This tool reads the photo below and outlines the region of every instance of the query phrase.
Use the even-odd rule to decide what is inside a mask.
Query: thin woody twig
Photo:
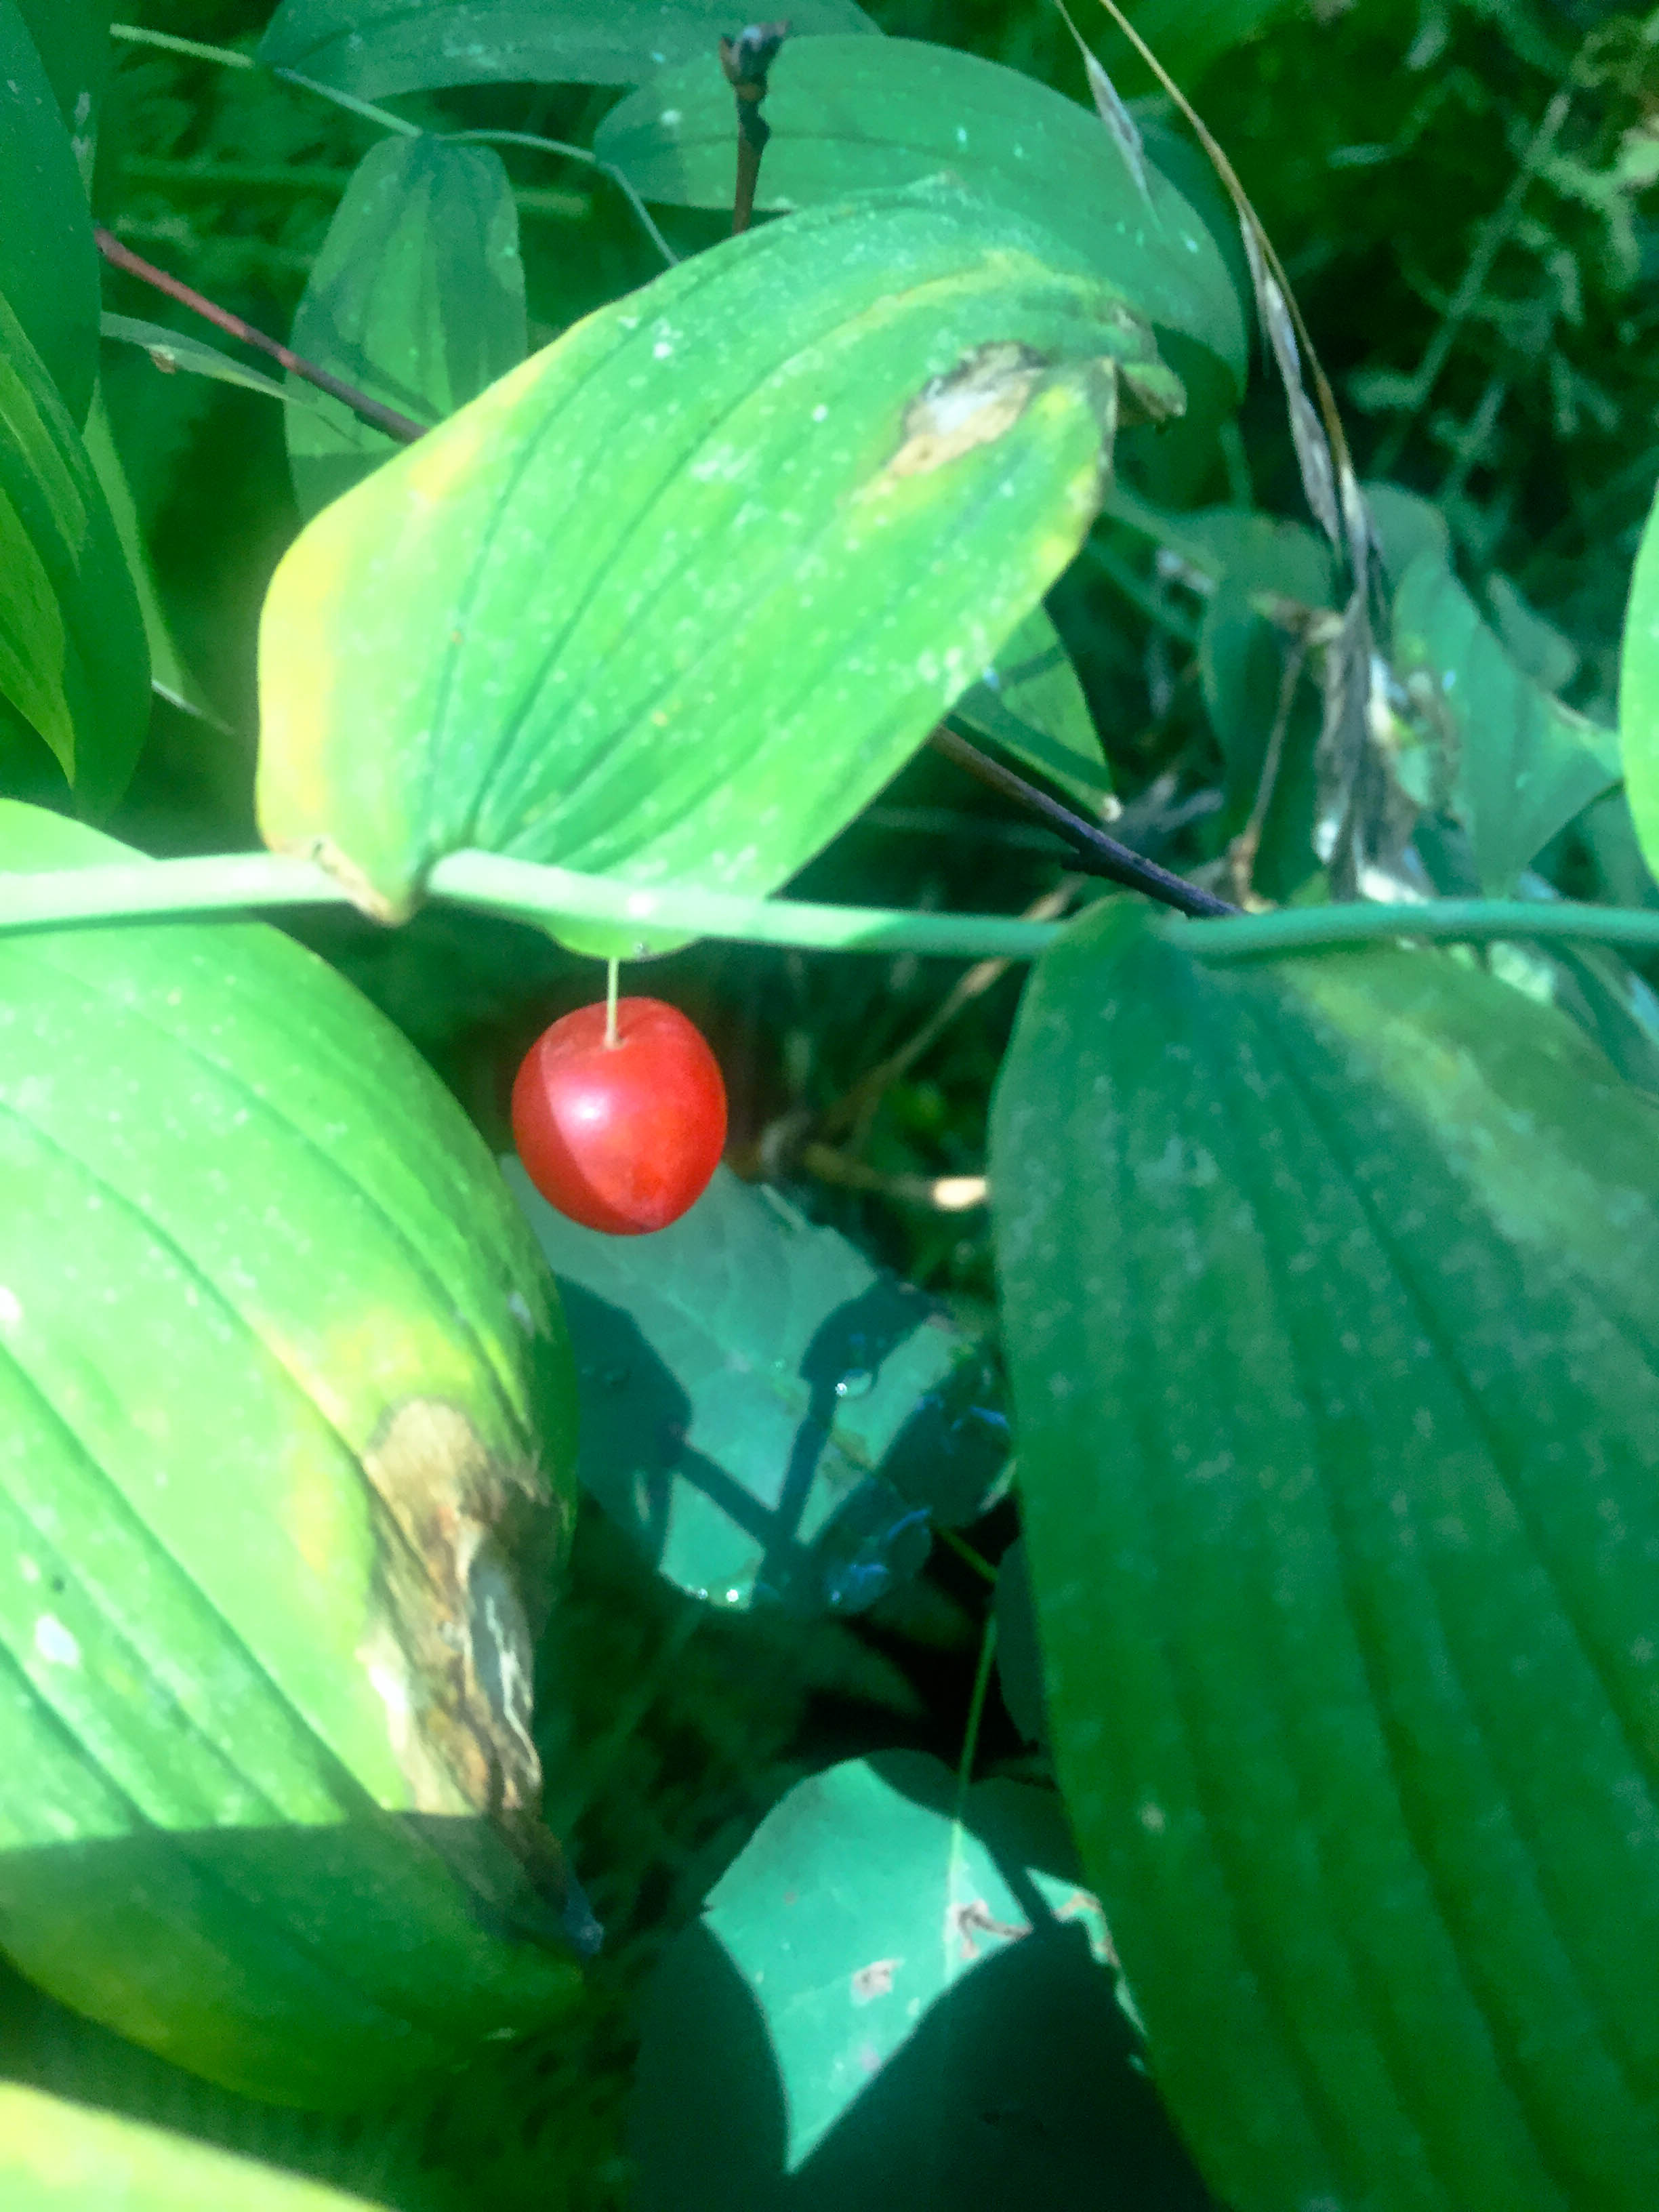
[[[1250,814],[1244,826],[1230,843],[1227,857],[1230,876],[1239,906],[1248,911],[1251,905],[1254,870],[1280,768],[1295,695],[1309,649],[1305,635],[1292,638],[1286,651],[1274,714]]]
[[[799,1164],[814,1180],[938,1212],[953,1212],[970,1211],[988,1202],[988,1182],[983,1175],[939,1176],[883,1173],[866,1163],[816,1140],[803,1146]]]
[[[719,45],[721,67],[736,96],[738,138],[732,234],[738,234],[748,228],[752,217],[762,155],[771,133],[760,109],[769,90],[769,72],[790,28],[787,21],[749,25],[734,40],[722,37]]]
[[[1238,908],[1131,850],[981,751],[944,724],[931,733],[930,745],[983,782],[1047,821],[1073,848],[1077,868],[1139,891],[1189,916],[1214,917],[1238,913]]]
[[[428,427],[379,402],[265,335],[241,319],[135,254],[106,228],[98,228],[94,234],[100,252],[112,264],[176,301],[229,335],[260,350],[290,372],[343,404],[362,420],[403,443],[411,443],[426,434]]]

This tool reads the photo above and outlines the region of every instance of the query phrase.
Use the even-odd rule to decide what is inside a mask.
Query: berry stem
[[[620,960],[613,956],[607,963],[607,986],[605,1042],[607,1048],[615,1048],[619,1042],[617,1028],[617,1007]]]

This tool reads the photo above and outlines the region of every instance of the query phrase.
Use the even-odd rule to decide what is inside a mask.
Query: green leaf
[[[16,0],[18,10],[52,86],[62,118],[72,131],[87,126],[106,84],[112,63],[110,27],[114,11],[111,0]]]
[[[95,392],[83,436],[88,459],[106,500],[140,606],[147,646],[152,689],[169,702],[200,718],[216,720],[183,659],[167,620],[133,496],[116,445],[100,389]]]
[[[528,344],[516,205],[505,169],[495,151],[423,136],[385,138],[365,155],[340,203],[296,310],[291,343],[295,352],[370,396],[422,422],[441,421],[524,361]],[[301,514],[312,515],[402,448],[331,397],[313,392],[316,404],[286,421],[290,463]],[[290,376],[295,394],[306,387]]]
[[[1392,657],[1410,695],[1453,758],[1455,775],[1454,805],[1471,838],[1480,883],[1488,896],[1507,896],[1521,872],[1565,824],[1620,778],[1614,735],[1562,705],[1517,668],[1449,569],[1431,551],[1412,561],[1395,596]]]
[[[994,1105],[991,1170],[1024,1515],[1059,1778],[1148,2033],[1153,2070],[1213,2190],[1240,2212],[1314,2203],[1465,2212],[1641,2212],[1659,2199],[1659,2020],[1651,2000],[1659,1915],[1659,1117],[1559,1015],[1448,955],[1389,950],[1211,970],[1115,902],[1084,918],[1038,966]]]
[[[1006,1425],[997,1408],[985,1341],[908,1284],[878,1273],[834,1231],[811,1226],[769,1189],[745,1185],[725,1168],[686,1217],[648,1238],[619,1239],[579,1227],[538,1198],[515,1160],[502,1167],[560,1285],[581,1380],[580,1480],[671,1581],[701,1598],[732,1606],[767,1601],[801,1612],[861,1610],[927,1557],[929,1518],[951,1525],[976,1518],[999,1486],[1006,1460]]]
[[[997,1673],[1003,1701],[1017,1729],[1027,1741],[1048,1746],[1049,1732],[1036,1617],[1024,1537],[1018,1539],[999,1561],[994,1598]]]
[[[1170,549],[1198,575],[1212,580],[1199,632],[1198,662],[1203,702],[1225,763],[1224,830],[1230,836],[1244,828],[1257,799],[1273,729],[1282,708],[1291,637],[1261,611],[1261,600],[1281,598],[1300,607],[1328,607],[1334,595],[1334,564],[1328,540],[1304,526],[1245,509],[1214,508],[1170,517]],[[1304,683],[1292,697],[1252,878],[1258,891],[1282,900],[1305,881],[1317,866],[1311,842],[1317,798],[1314,757],[1320,719],[1311,684]]]
[[[368,2212],[364,2201],[137,2122],[63,2101],[33,2088],[0,2083],[0,2191],[9,2212]]]
[[[1620,750],[1628,796],[1642,854],[1650,872],[1659,872],[1659,494],[1656,494],[1633,568],[1623,641],[1620,684]]]
[[[1276,19],[1291,12],[1294,0],[1206,0],[1206,5],[1195,8],[1189,0],[1133,0],[1126,9],[1136,29],[1183,88],[1190,94],[1207,70],[1222,58],[1257,40],[1273,27]]]
[[[717,50],[719,39],[742,27],[737,15],[706,0],[283,0],[260,44],[258,58],[269,68],[290,70],[369,100],[447,86],[499,82],[635,84],[662,65]],[[877,27],[853,0],[799,0],[789,14],[792,40],[821,33],[873,32]]]
[[[763,227],[715,247],[591,317],[313,521],[277,569],[262,621],[259,822],[273,848],[319,853],[371,912],[407,914],[434,860],[464,845],[651,884],[676,880],[761,895],[788,878],[883,787],[1070,562],[1096,507],[1121,391],[1155,413],[1180,403],[1139,318],[1039,234],[939,182]],[[639,932],[562,930],[586,949],[632,952]]]
[[[1216,507],[1169,515],[1152,514],[1158,539],[1202,576],[1218,582],[1228,578],[1246,590],[1269,592],[1314,607],[1330,605],[1334,597],[1334,565],[1328,540],[1304,525],[1245,507]]]
[[[976,1785],[954,1822],[955,1779],[939,1760],[896,1751],[831,1767],[790,1790],[709,1894],[701,1923],[677,1938],[648,1991],[633,2130],[642,2212],[769,2212],[854,2205],[879,2212],[991,2212],[1016,2203],[1133,2206],[1136,2212],[1200,2212],[1204,2193],[1171,2145],[1146,2085],[1128,2067],[1133,2037],[1097,1960],[1109,1954],[1096,1900],[1077,1885],[1069,1838],[1053,1793],[998,1780]]]
[[[1389,589],[1397,589],[1409,567],[1419,555],[1434,554],[1442,567],[1450,568],[1453,556],[1450,532],[1443,513],[1435,504],[1391,483],[1368,483],[1363,489]]]
[[[775,210],[806,207],[948,172],[985,200],[1050,229],[1154,325],[1194,337],[1227,364],[1236,395],[1247,374],[1247,338],[1240,298],[1208,228],[1155,166],[1149,171],[1150,209],[1115,141],[1094,113],[1021,73],[949,47],[907,40],[826,38],[786,44],[773,67],[764,115],[772,130],[761,168],[757,205]],[[732,205],[737,143],[732,94],[712,46],[645,85],[607,115],[595,138],[595,152],[623,172],[646,198],[719,209]]]
[[[1625,1079],[1659,1102],[1659,1000],[1647,983],[1608,950],[1593,945],[1545,945],[1499,942],[1486,947],[1486,960],[1492,972],[1540,1002],[1558,1006],[1588,1034]]]
[[[112,0],[18,0],[21,17],[52,88],[62,118],[69,132],[82,185],[89,198],[96,142],[97,114],[112,62],[110,27],[113,14]]]
[[[1557,694],[1571,682],[1582,664],[1582,656],[1568,637],[1530,605],[1516,586],[1500,572],[1493,571],[1485,578],[1485,590],[1497,633],[1506,651],[1519,668],[1547,693]]]
[[[348,2108],[478,2045],[554,2020],[573,2000],[578,1972],[561,1938],[587,1925],[538,1820],[539,1772],[528,1731],[530,1638],[570,1515],[574,1384],[556,1297],[538,1254],[477,1133],[407,1044],[325,964],[265,926],[174,923],[12,935],[0,947],[0,1634],[9,1687],[0,1716],[0,1945],[58,1998],[210,2080],[275,2102]],[[0,805],[0,866],[30,870],[134,857],[62,817]]]
[[[127,786],[148,728],[149,672],[142,613],[113,520],[87,452],[53,381],[0,292],[0,692],[47,744],[70,782],[82,811],[94,817],[110,809]]]
[[[411,2212],[428,2212],[427,2201],[408,2185],[420,2171],[418,2140],[435,2099],[404,2091],[394,2106],[346,2113],[315,2113],[257,2103],[175,2067],[53,2000],[0,1960],[0,2078],[81,2108],[90,2107],[229,2156],[281,2168],[284,2179],[301,2176],[339,2191],[404,2204],[398,2187],[406,2187]],[[479,2069],[472,2067],[461,2078],[477,2081]]]
[[[81,172],[50,81],[15,0],[0,0],[0,288],[76,425],[85,420],[96,374],[99,302],[98,260]]]
[[[163,325],[106,312],[100,316],[100,336],[105,340],[142,347],[162,374],[185,372],[260,392],[267,396],[313,410],[323,404],[323,394],[297,378],[288,384],[246,365],[219,349]]]
[[[953,715],[1021,764],[1033,769],[1079,804],[1090,814],[1099,815],[1112,794],[1111,776],[1075,666],[1045,611],[1039,606],[1014,630],[991,669],[954,703]]]

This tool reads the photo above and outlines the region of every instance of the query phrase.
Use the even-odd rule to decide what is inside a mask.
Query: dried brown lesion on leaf
[[[532,1737],[533,1631],[528,1606],[543,1603],[567,1536],[562,1504],[534,1462],[507,1459],[489,1450],[464,1410],[442,1400],[416,1399],[390,1412],[362,1458],[374,1504],[377,1540],[376,1611],[362,1656],[391,1717],[393,1746],[420,1814],[485,1815],[508,1829],[534,1823],[542,1790],[539,1761]]]
[[[902,1957],[888,1957],[877,1960],[854,1972],[850,1978],[849,1990],[852,2001],[855,2005],[862,2005],[893,1993],[895,1974],[906,1964]]]
[[[1179,380],[1157,357],[1149,331],[1126,308],[1119,321],[1110,311],[1106,319],[1112,326],[1109,349],[1091,362],[1057,363],[1054,357],[1017,341],[994,341],[968,349],[949,371],[929,380],[905,408],[897,449],[860,496],[872,497],[908,478],[930,474],[1003,437],[1023,418],[1038,392],[1056,378],[1084,375],[1101,434],[1103,467],[1109,459],[1115,431],[1121,426],[1164,420],[1184,411],[1185,394]]]
[[[971,349],[946,374],[931,379],[905,410],[901,444],[883,473],[890,480],[931,473],[968,452],[1002,437],[1022,416],[1049,366],[1048,357],[1017,342],[997,342]]]

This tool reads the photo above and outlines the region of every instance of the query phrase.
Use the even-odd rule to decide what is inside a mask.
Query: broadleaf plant
[[[0,2184],[14,2212],[104,2212],[118,2203],[125,2212],[367,2212],[366,2201],[308,2181],[274,2173],[270,2168],[155,2128],[62,2100],[35,2089],[0,2085]]]
[[[1642,537],[1632,577],[1625,627],[1620,673],[1619,745],[1637,834],[1650,870],[1659,870],[1659,496],[1656,499]]]
[[[459,846],[614,875],[641,888],[687,875],[712,888],[758,893],[775,888],[875,794],[988,663],[1075,550],[1098,502],[1120,412],[1174,413],[1182,396],[1133,307],[1036,232],[944,183],[814,211],[732,240],[592,317],[314,520],[284,558],[265,605],[261,635],[260,826],[273,848],[319,856],[373,913],[406,915],[434,860]],[[565,932],[566,939],[626,952],[641,933]]]
[[[443,0],[416,8],[406,0],[356,0],[344,22],[334,0],[283,0],[260,42],[260,58],[273,69],[294,70],[365,100],[441,87],[505,82],[635,83],[665,64],[711,50],[733,21],[707,0],[610,0],[599,10],[580,0]],[[800,0],[789,19],[792,36],[876,28],[854,0]]]
[[[1437,953],[1381,950],[1271,968],[1212,967],[1110,908],[1073,927],[1038,969],[1000,1087],[993,1145],[1001,1279],[1030,1553],[1057,1764],[1089,1876],[1103,1899],[1164,2092],[1217,2193],[1244,2212],[1321,2201],[1499,2211],[1578,2202],[1636,2210],[1659,2189],[1659,2047],[1646,1968],[1659,1916],[1655,1435],[1659,1118],[1556,1013]]]
[[[766,112],[769,132],[757,204],[778,210],[800,209],[950,173],[982,200],[1044,227],[1128,297],[1155,326],[1180,332],[1208,349],[1242,386],[1247,346],[1241,304],[1216,240],[1179,191],[1153,167],[1148,173],[1148,198],[1097,117],[1024,75],[938,46],[906,40],[827,37],[786,45],[771,72]],[[595,151],[621,171],[646,198],[716,209],[732,204],[736,155],[730,89],[710,52],[653,78],[608,114],[595,137]]]
[[[411,2212],[1647,2212],[1659,2199],[1659,524],[1643,535],[1659,400],[1649,307],[1655,23],[1626,6],[1224,4],[813,0],[754,23],[691,0],[241,0],[118,12],[102,0],[0,0],[0,2201],[34,2207],[376,2205]]]
[[[586,1486],[673,1583],[715,1605],[772,1604],[801,1613],[863,1611],[926,1559],[932,1522],[948,1526],[977,1519],[1005,1484],[1007,1435],[985,1341],[911,1286],[881,1275],[834,1231],[813,1228],[772,1194],[748,1188],[724,1169],[688,1216],[646,1241],[614,1238],[566,1220],[538,1196],[515,1161],[504,1170],[559,1285],[578,1365],[582,1443],[578,1470]]]
[[[442,420],[522,362],[527,350],[523,270],[520,258],[517,212],[501,157],[489,148],[460,145],[424,134],[383,140],[363,158],[338,206],[295,314],[292,341],[306,359],[424,427]],[[291,394],[311,401],[289,415],[284,427],[301,512],[312,515],[399,448],[392,438],[329,395],[315,393],[298,377],[289,377]]]
[[[276,2101],[349,2106],[572,2002],[586,1917],[538,1821],[539,1770],[529,1733],[529,1635],[567,1532],[574,1382],[556,1297],[487,1152],[406,1044],[323,964],[261,924],[40,933],[0,943],[0,1131],[8,1218],[0,1310],[0,1497],[5,1521],[0,1641],[14,1678],[0,1765],[0,1938],[28,1974],[68,2002],[217,2081]],[[0,803],[0,854],[11,870],[91,866],[121,849],[53,814]],[[398,1115],[399,1146],[381,1142],[386,1112]]]
[[[841,1764],[797,1785],[771,1812],[665,1958],[649,1996],[634,2122],[642,2212],[697,2212],[736,2203],[750,2212],[788,2203],[790,2180],[821,2202],[978,2207],[1003,2203],[1020,2186],[1067,2202],[1134,2173],[1159,2125],[1127,2062],[1133,2045],[1103,1964],[1109,1953],[1096,1900],[1079,1886],[1069,1840],[1048,1792],[993,1780],[958,1797],[949,1769],[918,1753],[890,1753]],[[1201,2196],[1191,2181],[1171,2187],[1170,2205],[1197,2207]]]
[[[0,288],[76,425],[85,422],[97,366],[98,266],[85,189],[67,124],[16,0],[0,0],[0,208],[19,211],[0,224]]]
[[[1453,807],[1468,831],[1479,884],[1491,896],[1510,893],[1520,874],[1549,841],[1620,778],[1616,736],[1561,704],[1517,665],[1444,562],[1425,551],[1406,569],[1394,601],[1394,657],[1410,697],[1445,753]]]
[[[82,811],[95,817],[106,812],[126,787],[146,732],[149,672],[144,629],[135,587],[103,490],[65,402],[21,325],[0,291],[0,712],[9,706],[49,749]]]

